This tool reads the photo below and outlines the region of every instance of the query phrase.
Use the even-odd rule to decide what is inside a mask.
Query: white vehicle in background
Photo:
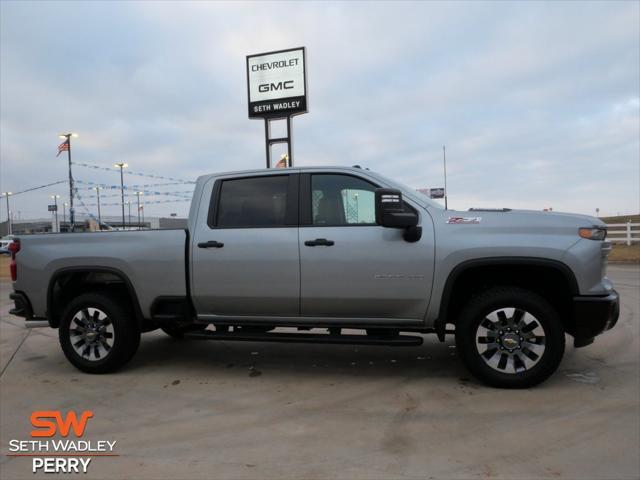
[[[1,238],[3,239],[0,239],[0,254],[5,255],[10,255],[11,253],[9,249],[9,245],[14,242],[13,237],[13,235],[9,235],[7,236]]]

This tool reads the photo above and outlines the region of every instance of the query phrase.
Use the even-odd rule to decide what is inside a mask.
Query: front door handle
[[[309,240],[304,242],[306,246],[333,246],[335,242],[331,240],[328,240],[323,238],[319,238],[314,240]]]
[[[197,244],[199,248],[222,248],[225,244],[220,242],[215,241],[211,240],[213,241],[201,242]]]

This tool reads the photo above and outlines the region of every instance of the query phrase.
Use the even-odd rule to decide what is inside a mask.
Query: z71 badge
[[[482,221],[482,217],[449,217],[446,223],[449,224],[478,224]]]

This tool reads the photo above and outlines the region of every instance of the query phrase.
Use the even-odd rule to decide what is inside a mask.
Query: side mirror
[[[418,216],[415,212],[405,210],[401,191],[394,189],[381,188],[375,190],[375,207],[376,223],[384,227],[395,228],[407,228],[416,227],[418,220]]]

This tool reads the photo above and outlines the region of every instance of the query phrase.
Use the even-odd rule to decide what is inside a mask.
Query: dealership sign
[[[445,197],[445,189],[440,187],[441,188],[428,188],[418,189],[419,192],[433,199],[440,199]]]
[[[430,198],[435,199],[439,199],[444,198],[445,194],[445,189],[443,188],[431,188],[430,191]]]
[[[284,118],[307,112],[307,97],[305,47],[296,48],[246,56],[247,68],[248,102],[248,113],[250,118]]]

